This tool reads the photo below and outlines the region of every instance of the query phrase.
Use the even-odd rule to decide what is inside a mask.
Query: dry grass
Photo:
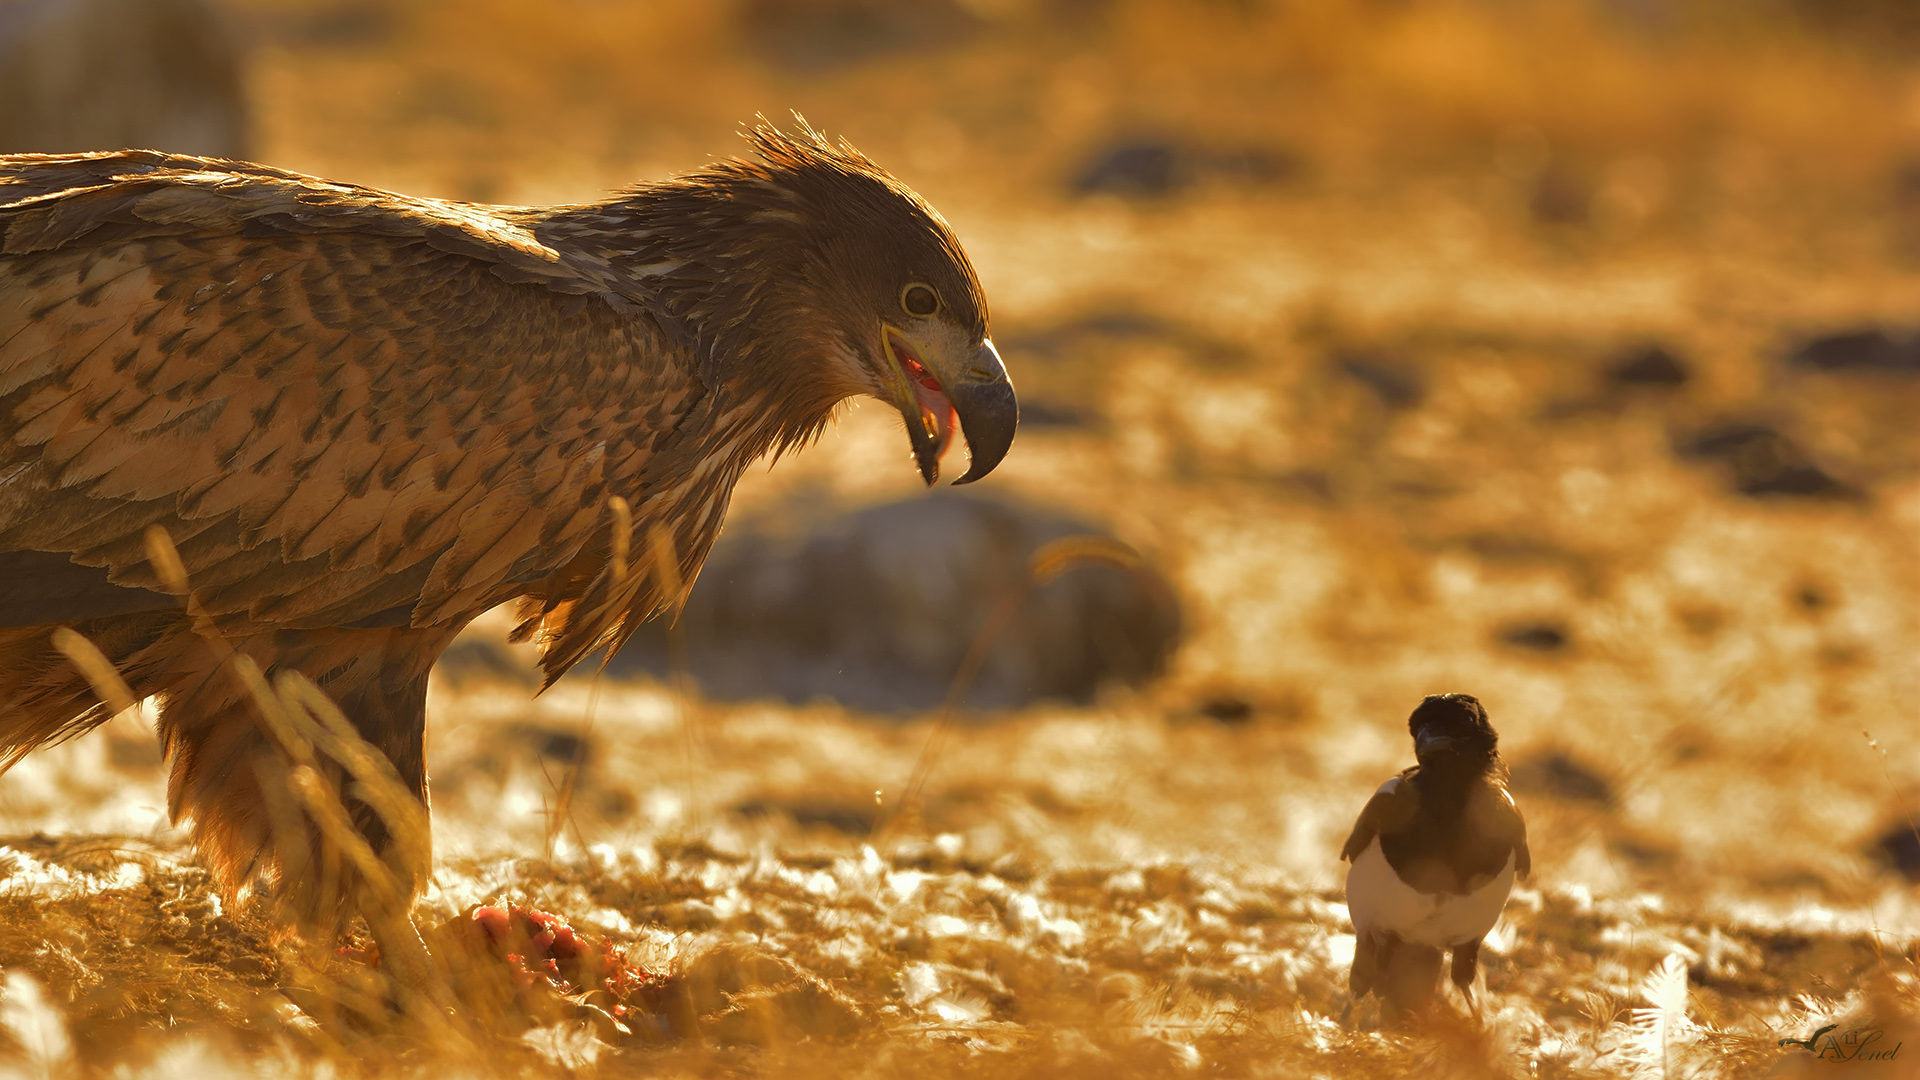
[[[397,1010],[383,981],[357,957],[316,958],[274,938],[264,905],[225,910],[167,840],[12,839],[0,965],[35,978],[53,1007],[7,1014],[16,1034],[35,1023],[69,1031],[67,1056],[86,1071],[176,1071],[237,1059],[295,1074],[344,1065],[377,1073],[454,1066],[490,1074],[520,1072],[1003,1075],[1179,1074],[1196,1067],[1228,1075],[1761,1075],[1781,1053],[1775,1040],[1868,1011],[1874,993],[1914,1010],[1913,958],[1900,952],[1919,913],[1897,892],[1857,906],[1730,889],[1717,901],[1673,891],[1594,893],[1568,865],[1582,829],[1553,814],[1535,815],[1543,866],[1488,943],[1482,1020],[1395,1035],[1343,1024],[1349,931],[1327,858],[1348,807],[1379,769],[1361,755],[1333,753],[1339,729],[1233,730],[1136,706],[957,731],[924,808],[928,836],[867,844],[874,782],[905,776],[926,729],[891,730],[823,711],[703,710],[691,775],[671,702],[661,691],[610,691],[573,825],[551,858],[540,853],[538,807],[556,788],[501,720],[567,727],[578,687],[531,716],[482,689],[438,700],[437,717],[468,716],[439,755],[442,856],[418,921],[435,927],[478,903],[511,900],[566,914],[657,979],[632,996],[624,1035],[550,997],[517,1000],[480,992],[509,965],[461,951],[458,937],[427,935],[461,977],[462,1021],[432,1031]],[[1643,987],[1668,956],[1679,956],[1687,985],[1664,1045],[1649,1041]],[[61,764],[86,772],[80,743]],[[1618,823],[1599,819],[1583,827],[1604,837]]]
[[[454,1074],[1605,1076],[1901,1075],[1910,1062],[1820,1061],[1777,1040],[1881,1023],[1886,1047],[1917,1033],[1920,904],[1871,850],[1920,801],[1915,536],[1920,520],[1920,381],[1789,370],[1783,352],[1805,333],[1879,322],[1913,326],[1918,231],[1899,171],[1920,143],[1920,77],[1859,39],[1807,33],[1782,7],[1678,5],[1664,24],[1577,2],[1116,3],[1084,23],[1064,4],[980,0],[981,28],[961,44],[809,71],[767,65],[725,4],[572,0],[547,7],[415,0],[346,44],[310,29],[354,5],[247,0],[269,40],[257,69],[264,157],[299,169],[430,193],[514,201],[568,200],[730,151],[737,120],[796,107],[890,163],[952,217],[979,264],[1023,398],[1090,416],[1081,427],[1030,427],[992,484],[1100,519],[1167,568],[1186,605],[1190,636],[1161,684],[1081,711],[1042,707],[955,728],[930,772],[917,824],[877,832],[932,732],[819,709],[698,704],[649,686],[605,686],[565,821],[552,819],[591,691],[571,681],[533,703],[507,685],[438,685],[429,707],[437,863],[417,921],[432,929],[479,903],[530,903],[614,943],[647,979],[623,989],[629,1032],[511,977],[515,967],[453,932],[427,935],[462,999],[456,1022],[410,1020],[363,954],[317,955],[274,933],[263,906],[222,907],[161,813],[161,773],[136,718],[31,759],[0,782],[4,1071],[25,1075]],[[1403,717],[1422,693],[1466,689],[1488,702],[1513,762],[1563,755],[1606,783],[1610,799],[1524,787],[1537,872],[1489,943],[1482,1016],[1403,1034],[1348,1021],[1338,841],[1371,788],[1407,761]],[[1070,200],[1063,182],[1107,138],[1150,131],[1287,151],[1302,167],[1269,187],[1213,180],[1169,201]],[[736,514],[807,492],[847,506],[912,493],[895,422],[861,407],[817,448],[741,485]],[[1674,446],[1725,418],[1766,421],[1857,494],[1835,499],[1740,497],[1727,462],[1683,460]],[[1671,393],[1607,384],[1605,365],[1649,339],[1683,357],[1694,378]],[[1339,366],[1360,353],[1391,366],[1420,391],[1400,405]],[[1251,706],[1246,723],[1220,724],[1204,707],[1231,697]],[[1557,628],[1559,649],[1512,643],[1525,626]]]

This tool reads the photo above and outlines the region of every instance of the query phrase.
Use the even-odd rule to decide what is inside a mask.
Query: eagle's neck
[[[738,453],[740,467],[763,454],[798,447],[819,434],[840,402],[864,390],[844,375],[858,365],[855,335],[825,296],[805,221],[787,193],[773,184],[742,181],[723,187],[673,181],[640,187],[602,203],[549,210],[531,227],[542,242],[567,255],[604,268],[615,306],[630,305],[659,326],[715,398],[722,417],[737,416],[740,429],[723,432],[729,459]]]

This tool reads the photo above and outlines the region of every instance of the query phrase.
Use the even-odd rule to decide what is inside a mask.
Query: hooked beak
[[[898,377],[894,390],[894,403],[904,416],[916,463],[929,487],[939,478],[939,459],[950,444],[956,420],[966,440],[970,461],[969,469],[954,484],[971,483],[990,473],[1007,454],[1018,426],[1018,407],[1015,393],[1000,356],[990,340],[982,340],[976,345],[917,339],[888,324],[884,329],[885,349]]]
[[[1444,752],[1452,748],[1457,740],[1450,737],[1424,732],[1415,738],[1416,757],[1424,759],[1433,754]]]

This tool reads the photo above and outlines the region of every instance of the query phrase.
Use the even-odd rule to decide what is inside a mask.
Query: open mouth
[[[944,454],[951,442],[957,419],[954,407],[942,385],[915,353],[911,345],[894,332],[886,334],[888,351],[908,381],[918,406],[920,422],[932,444],[935,461]]]

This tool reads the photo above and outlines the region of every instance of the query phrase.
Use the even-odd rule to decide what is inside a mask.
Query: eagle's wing
[[[105,582],[76,578],[63,594],[42,553],[58,553],[124,587],[159,589],[142,543],[145,529],[163,525],[176,541],[198,599],[210,614],[271,626],[429,625],[473,614],[560,568],[610,523],[604,505],[705,401],[691,366],[638,309],[618,310],[593,277],[505,214],[334,185],[265,168],[144,153],[0,159],[0,595],[34,580],[34,611],[12,612],[11,625],[37,625],[95,614]]]

